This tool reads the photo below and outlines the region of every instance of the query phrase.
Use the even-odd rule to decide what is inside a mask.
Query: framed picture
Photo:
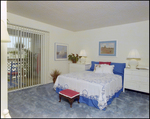
[[[99,56],[116,56],[116,41],[100,41],[99,44]]]
[[[54,49],[54,53],[55,57],[54,55],[55,59],[56,60],[68,60],[68,45],[67,44],[59,43],[55,43]]]

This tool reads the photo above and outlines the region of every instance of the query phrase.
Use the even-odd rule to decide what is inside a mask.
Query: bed
[[[105,110],[107,106],[107,105],[111,104],[112,100],[116,97],[118,97],[123,90],[124,74],[124,69],[126,65],[125,63],[118,63],[110,62],[109,64],[110,66],[108,67],[113,67],[112,70],[113,73],[96,73],[97,70],[95,70],[96,64],[100,64],[100,62],[92,61],[91,62],[91,67],[89,70],[80,72],[76,72],[65,74],[60,75],[58,76],[53,88],[55,89],[58,94],[61,90],[67,89],[71,89],[80,92],[80,97],[79,102],[82,103],[86,103],[87,105],[95,107],[101,110]],[[102,62],[105,64],[107,64],[107,62]],[[101,66],[103,65],[98,65]]]

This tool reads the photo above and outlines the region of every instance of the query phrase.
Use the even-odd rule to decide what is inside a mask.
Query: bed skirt
[[[85,98],[87,97],[80,96],[79,102],[82,103],[84,103],[88,105],[89,106],[95,107],[99,109],[98,105],[98,101],[93,99]],[[107,101],[107,105],[111,104],[111,102],[112,102],[114,98],[119,97],[120,94],[123,90],[123,88],[121,89],[116,93]],[[64,89],[61,89],[57,87],[56,90],[56,91],[59,95],[59,92],[63,90]],[[101,109],[105,111],[106,110],[106,106],[104,109]]]

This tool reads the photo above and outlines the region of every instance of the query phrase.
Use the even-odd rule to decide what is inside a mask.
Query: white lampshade
[[[87,56],[86,51],[85,50],[81,50],[79,54],[79,56],[85,56],[83,57]]]
[[[3,20],[1,20],[1,42],[8,43],[6,42],[11,42],[10,39],[9,35],[8,34],[6,26]]]
[[[127,57],[127,59],[130,59],[129,63],[130,69],[136,69],[136,68],[138,65],[138,61],[137,60],[141,58],[139,53],[138,53],[137,49],[132,49],[129,53]]]
[[[129,53],[127,58],[132,59],[140,59],[141,58],[139,53],[138,53],[137,49],[132,49]]]

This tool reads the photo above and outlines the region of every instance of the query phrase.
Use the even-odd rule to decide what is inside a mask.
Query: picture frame
[[[113,41],[100,41],[99,44],[99,56],[116,56],[116,51],[117,41],[115,40]]]
[[[54,59],[55,61],[59,61],[68,60],[68,44],[60,43],[55,43],[54,46]]]

